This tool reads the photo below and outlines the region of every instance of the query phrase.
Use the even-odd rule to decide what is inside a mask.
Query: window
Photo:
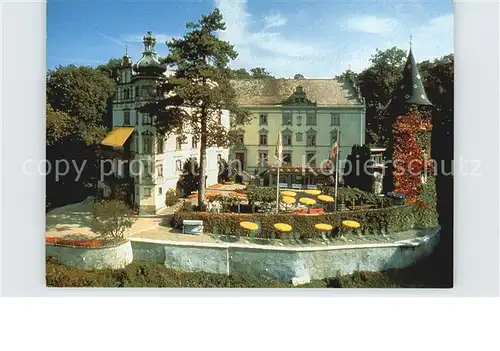
[[[332,127],[334,125],[340,125],[340,114],[336,113],[331,113],[331,123]]]
[[[292,135],[288,134],[284,134],[286,135],[283,135],[283,144],[287,146],[291,146],[292,144]]]
[[[263,167],[267,166],[268,160],[268,152],[264,151],[260,151],[262,152],[259,152],[258,167]]]
[[[192,136],[192,147],[193,149],[197,149],[198,147],[198,137],[196,136]]]
[[[130,99],[130,91],[127,87],[125,90],[124,88],[124,99],[126,100]]]
[[[314,153],[307,153],[306,156],[306,161],[307,165],[312,166],[310,167],[315,167],[316,165],[316,154]]]
[[[307,137],[307,146],[316,146],[316,135],[314,134],[308,134]]]
[[[266,125],[268,124],[267,117],[268,117],[267,114],[260,114],[259,119],[259,125]]]
[[[144,188],[144,197],[150,197],[151,195],[151,189],[149,188]]]
[[[163,177],[163,165],[158,165],[157,170],[158,177]]]
[[[135,86],[135,96],[136,98],[139,97],[139,86]]]
[[[160,137],[157,137],[157,153],[159,154],[163,154],[164,152],[164,139]]]
[[[283,112],[282,119],[282,125],[292,125],[292,116],[291,112]]]
[[[135,131],[134,134],[134,146],[135,150],[133,150],[137,153],[139,153],[140,152],[139,147],[139,135],[137,131]]]
[[[267,134],[262,133],[260,134],[259,145],[267,145],[268,143],[267,138]]]
[[[124,117],[123,124],[126,125],[130,125],[130,110],[125,110],[124,113]]]
[[[159,187],[158,190],[158,194],[161,195],[162,193],[162,187]]]
[[[142,151],[143,154],[152,154],[153,150],[153,136],[151,132],[147,131],[143,133],[142,134],[142,138],[143,142]]]
[[[302,142],[303,140],[303,133],[300,133],[300,132],[296,134],[296,141],[298,142]]]
[[[181,171],[183,170],[182,163],[182,162],[179,158],[178,161],[177,159],[175,163],[176,167],[176,171]]]
[[[178,136],[176,139],[176,150],[181,150],[182,148],[183,141],[181,137]]]
[[[283,153],[283,164],[286,165],[291,165],[292,157],[291,158],[292,154],[289,152],[285,153]]]
[[[244,143],[244,136],[241,132],[240,134],[238,134],[236,138],[237,138],[236,143],[239,145],[237,146],[242,146]]]
[[[151,125],[152,123],[152,119],[149,113],[143,113],[142,124],[145,125]]]
[[[307,112],[306,123],[306,125],[316,125],[316,113],[314,112]]]
[[[136,121],[135,121],[136,123],[134,124],[139,125],[139,111],[137,110],[135,110]]]
[[[302,124],[302,116],[298,115],[300,116],[297,116],[297,126],[301,126]]]

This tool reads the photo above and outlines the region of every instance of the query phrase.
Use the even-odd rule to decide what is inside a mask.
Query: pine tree
[[[167,65],[175,70],[175,74],[167,79],[162,85],[166,98],[156,103],[146,105],[143,110],[156,117],[155,125],[159,133],[168,135],[173,133],[182,138],[191,133],[200,140],[198,203],[200,209],[204,209],[205,193],[206,163],[206,150],[210,147],[228,147],[235,139],[234,133],[220,123],[223,110],[230,112],[232,125],[246,123],[249,119],[249,114],[239,108],[236,102],[236,94],[230,82],[232,72],[228,67],[228,63],[237,57],[237,53],[231,44],[218,38],[216,34],[226,28],[220,10],[216,9],[207,15],[203,15],[198,22],[185,24],[188,31],[181,39],[173,39],[166,43],[169,49],[169,54],[164,61]]]

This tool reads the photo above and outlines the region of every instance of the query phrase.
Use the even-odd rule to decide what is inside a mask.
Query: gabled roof
[[[342,81],[334,79],[239,79],[231,81],[236,92],[238,104],[242,106],[279,106],[290,103],[290,98],[295,94],[300,94],[305,93],[306,100],[304,101],[304,105],[310,105],[334,107],[359,107],[364,105],[358,98],[358,95],[352,84],[346,81]]]

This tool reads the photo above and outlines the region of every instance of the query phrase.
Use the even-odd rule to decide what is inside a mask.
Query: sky
[[[453,0],[231,0],[172,0],[114,1],[98,0],[75,1],[47,0],[47,69],[70,64],[95,66],[123,56],[126,48],[134,61],[140,59],[143,47],[142,38],[149,29],[159,40],[156,47],[158,54],[165,57],[168,51],[165,41],[184,35],[186,31],[185,23],[197,21],[216,7],[222,12],[227,29],[218,34],[220,38],[233,44],[239,56],[229,64],[233,68],[243,68],[264,67],[276,77],[290,78],[298,72],[308,78],[330,78],[350,68],[357,72],[369,66],[370,57],[378,49],[382,50],[395,46],[408,50],[411,35],[413,52],[417,61],[438,58],[453,52]]]

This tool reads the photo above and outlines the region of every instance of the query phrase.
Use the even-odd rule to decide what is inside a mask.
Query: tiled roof
[[[351,106],[362,105],[362,103],[358,98],[358,94],[351,84],[346,82],[333,79],[240,79],[231,81],[235,89],[239,105],[244,106],[273,106],[280,105],[293,94],[298,86],[302,87],[309,101],[316,102],[317,106]]]

